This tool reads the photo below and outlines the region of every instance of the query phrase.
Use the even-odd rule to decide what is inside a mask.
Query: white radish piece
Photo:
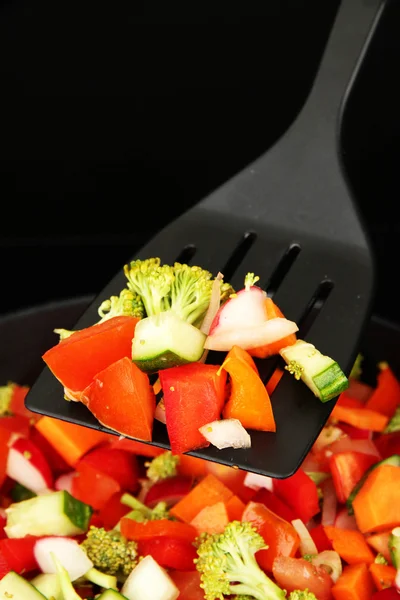
[[[150,554],[143,558],[131,572],[122,587],[121,594],[129,600],[176,600],[180,594],[179,590],[165,569],[158,564]]]
[[[273,490],[273,478],[255,473],[251,472],[247,472],[243,481],[243,484],[247,487],[256,491],[262,488],[265,488],[272,492]]]
[[[300,539],[300,543],[299,550],[302,556],[307,555],[314,555],[318,554],[318,550],[312,537],[311,536],[309,531],[304,523],[301,519],[295,519],[291,521],[291,522],[298,535]]]
[[[213,445],[220,449],[229,447],[236,448],[251,448],[251,438],[249,434],[238,419],[231,418],[233,419],[226,419],[216,420],[199,427],[200,433]]]
[[[278,341],[298,331],[298,327],[295,322],[280,317],[268,320],[265,320],[257,325],[246,327],[242,327],[238,324],[231,329],[224,329],[219,332],[217,328],[207,337],[204,346],[205,349],[220,351],[230,351],[234,344],[246,350],[273,343]]]
[[[34,548],[34,555],[39,567],[43,573],[56,573],[57,570],[51,554],[55,555],[63,567],[67,570],[69,577],[72,582],[86,574],[93,566],[93,562],[89,559],[86,553],[81,547],[77,541],[69,537],[53,536],[44,537],[36,541]]]
[[[72,487],[73,479],[77,476],[76,471],[69,471],[71,472],[64,473],[59,476],[56,480],[54,486],[55,490],[64,490],[71,494],[72,496]]]
[[[53,485],[53,478],[51,469],[42,451],[29,439],[22,437],[17,437],[11,444],[8,452],[6,472],[9,477],[33,492],[40,493],[44,490],[51,489]]]
[[[209,335],[213,335],[220,332],[237,328],[251,327],[260,325],[267,320],[267,316],[265,303],[266,293],[260,288],[253,286],[248,289],[244,288],[224,303],[217,312],[209,330]]]

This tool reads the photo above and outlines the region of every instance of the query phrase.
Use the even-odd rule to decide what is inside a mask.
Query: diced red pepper
[[[290,522],[298,517],[295,512],[273,492],[265,488],[259,488],[251,499],[255,502],[260,502],[264,504],[268,509],[272,511],[279,516],[289,522]]]
[[[64,387],[74,392],[82,392],[91,382],[95,375],[123,357],[131,358],[132,341],[136,325],[139,319],[131,316],[118,316],[78,331],[58,343],[43,354],[42,358],[54,375]]]
[[[309,530],[309,532],[317,548],[318,552],[322,552],[326,550],[333,550],[332,544],[330,540],[326,534],[323,524],[319,524]]]
[[[209,446],[209,443],[199,431],[199,427],[220,418],[225,398],[225,389],[227,374],[220,366],[197,362],[161,370],[159,374],[162,387],[166,414],[166,425],[172,453],[179,454],[196,449]]]
[[[256,558],[258,563],[262,569],[272,573],[273,563],[277,556],[295,556],[300,544],[300,539],[298,534],[293,525],[280,517],[270,510],[263,504],[251,501],[246,506],[242,516],[242,521],[246,521],[251,522],[264,539],[269,548],[260,550],[256,554]]]
[[[306,525],[309,520],[320,512],[318,493],[317,485],[300,467],[293,475],[285,479],[274,479],[273,491],[279,496],[282,501],[289,505],[296,514],[297,518],[300,518]]]
[[[337,498],[340,503],[345,503],[348,497],[365,472],[371,465],[376,463],[378,459],[371,455],[365,454],[358,452],[347,451],[334,454],[330,457],[330,468]]]
[[[121,497],[124,492],[117,492],[112,495],[99,512],[98,515],[103,527],[108,530],[113,529],[117,524],[121,518],[131,511],[130,507],[122,503],[121,502]]]
[[[139,556],[151,555],[159,565],[167,569],[175,569],[183,571],[189,571],[193,570],[194,564],[194,560],[197,556],[196,549],[192,543],[184,539],[171,538],[163,536],[161,537],[156,537],[152,539],[142,540],[138,543]]]
[[[19,573],[31,572],[39,568],[34,555],[34,547],[38,537],[32,536],[27,536],[23,538],[7,538],[0,540],[0,565],[3,565],[3,570],[8,567],[9,569]]]
[[[78,464],[78,471],[80,463],[84,462],[90,465],[99,471],[110,476],[119,483],[121,490],[125,490],[133,493],[138,489],[139,483],[139,469],[136,456],[124,450],[111,448],[108,444],[94,449],[90,451],[81,458]]]
[[[197,536],[197,531],[195,527],[187,523],[165,519],[143,522],[137,522],[127,517],[122,517],[120,529],[122,534],[128,539],[139,541],[151,539],[162,536],[165,537],[185,540],[189,542],[193,542]]]
[[[7,537],[6,532],[5,534],[4,527],[6,526],[7,520],[6,516],[4,514],[0,514],[0,539],[3,539]]]
[[[122,434],[147,441],[151,441],[156,401],[155,395],[147,374],[143,372],[132,362],[130,358],[125,357],[108,366],[102,371],[96,373],[91,384],[87,387],[83,393],[87,407],[103,425]]]
[[[399,594],[394,586],[383,590],[379,591],[376,592],[372,595],[371,600],[398,600],[399,598]]]
[[[186,571],[172,570],[169,574],[180,592],[177,600],[204,600],[204,592],[200,586],[200,574],[198,570]]]
[[[154,507],[160,501],[166,502],[169,507],[175,504],[189,493],[193,486],[193,478],[188,476],[178,475],[177,476],[158,481],[152,484],[146,494],[144,500],[145,504],[150,507]]]
[[[18,434],[24,437],[29,437],[31,427],[29,419],[27,417],[19,415],[14,415],[12,416],[5,416],[0,418],[0,442],[7,443],[11,436]]]
[[[377,378],[377,385],[366,403],[366,408],[377,411],[391,418],[400,404],[400,383],[389,366],[385,365],[379,372]]]
[[[165,452],[165,449],[160,447],[154,446],[148,443],[142,442],[140,441],[122,437],[118,437],[111,441],[110,446],[112,448],[126,451],[136,455],[149,457],[152,458],[160,455]]]
[[[72,495],[79,500],[92,506],[96,510],[102,510],[113,495],[121,491],[119,483],[116,480],[88,464],[82,462],[77,470],[77,476],[72,479]]]
[[[374,440],[375,444],[383,460],[395,454],[400,454],[400,431],[395,432],[385,434],[378,435]]]
[[[371,439],[372,435],[371,431],[367,429],[360,429],[356,427],[349,425],[345,423],[341,423],[340,425],[340,429],[342,430],[344,434],[348,435],[351,439]]]

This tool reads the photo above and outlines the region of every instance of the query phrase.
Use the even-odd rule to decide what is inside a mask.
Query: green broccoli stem
[[[138,510],[145,514],[151,515],[151,509],[141,502],[135,497],[129,493],[125,493],[121,495],[120,501],[121,503],[129,507],[134,510]]]
[[[104,589],[114,589],[118,591],[117,580],[116,576],[106,574],[102,572],[94,567],[93,567],[84,575],[85,579],[98,586]]]

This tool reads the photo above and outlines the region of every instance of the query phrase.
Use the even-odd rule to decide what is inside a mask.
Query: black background
[[[296,117],[308,93],[338,5],[334,0],[281,0],[234,2],[174,2],[86,3],[15,0],[0,0],[0,73],[1,77],[0,182],[1,221],[0,234],[0,314],[55,299],[96,293],[151,235],[268,149]],[[374,312],[398,321],[396,286],[398,276],[399,184],[400,95],[398,88],[400,57],[400,3],[390,2],[374,44],[368,66],[350,100],[343,135],[344,150],[350,179],[377,257],[378,281]]]

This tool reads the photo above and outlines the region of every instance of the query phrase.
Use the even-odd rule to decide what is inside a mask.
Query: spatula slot
[[[276,267],[272,273],[267,283],[264,288],[268,295],[272,298],[282,282],[293,265],[297,257],[301,251],[301,246],[297,243],[292,243],[286,250]]]
[[[178,262],[184,264],[189,264],[196,253],[196,246],[192,244],[186,245],[183,249],[178,255],[175,260],[175,262]]]
[[[334,287],[334,283],[330,279],[326,279],[320,283],[307,306],[303,314],[297,323],[299,330],[297,335],[300,339],[306,336],[315,320],[317,318]]]
[[[224,276],[224,281],[230,281],[242,262],[245,257],[255,242],[257,238],[257,233],[250,231],[245,232],[243,236],[232,253],[230,257],[221,271]]]

